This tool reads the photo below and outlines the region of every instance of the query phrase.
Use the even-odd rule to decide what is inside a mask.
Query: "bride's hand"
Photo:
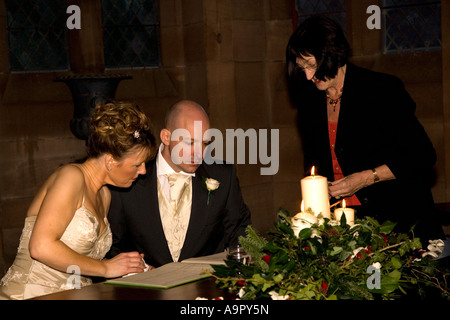
[[[106,278],[113,278],[121,276],[132,273],[139,273],[144,271],[146,267],[145,263],[143,260],[142,255],[137,252],[127,252],[125,253],[121,253],[111,259],[103,260],[106,268],[105,275]]]

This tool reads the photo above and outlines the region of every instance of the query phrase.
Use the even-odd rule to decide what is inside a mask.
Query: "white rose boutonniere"
[[[217,180],[209,178],[203,178],[203,182],[208,192],[207,205],[209,205],[209,200],[211,191],[213,191],[219,188],[220,183]]]

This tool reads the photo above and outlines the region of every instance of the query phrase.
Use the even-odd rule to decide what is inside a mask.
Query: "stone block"
[[[235,67],[234,63],[216,63],[207,65],[207,72],[208,94],[210,103],[209,104],[209,114],[212,128],[216,128],[220,130],[225,134],[225,129],[230,128],[236,128],[237,124],[236,96],[235,79]]]
[[[293,127],[284,127],[279,129],[280,136],[279,147],[279,171],[274,177],[274,182],[292,182],[294,181],[299,182],[304,175],[304,158],[301,141],[297,128]]]
[[[268,21],[265,23],[266,31],[266,57],[267,61],[281,61],[285,62],[286,56],[286,47],[290,37],[292,33],[292,20],[274,20],[272,21]]]
[[[235,61],[242,62],[246,62],[265,61],[266,45],[265,22],[260,21],[234,20],[233,25],[233,39],[234,55]]]
[[[3,139],[10,139],[26,137],[49,136],[71,137],[73,135],[70,130],[69,123],[73,116],[73,103],[71,100],[66,102],[22,102],[6,104],[2,104],[0,107],[1,118],[0,116],[0,137]],[[20,94],[26,94],[25,92]]]
[[[292,105],[289,94],[286,73],[286,66],[285,62],[274,62],[272,63],[267,63],[269,82],[272,124],[273,127],[281,127],[285,126],[292,127],[297,126],[297,109]]]
[[[290,20],[291,22],[291,31],[292,29],[292,21],[295,10],[293,2],[290,0],[268,0],[268,14],[267,19],[270,20]]]
[[[300,179],[299,181],[287,182],[274,182],[273,187],[274,195],[273,193],[274,203],[274,207],[277,211],[281,208],[288,211],[292,216],[299,212],[300,212],[300,208],[302,196],[301,197]]]
[[[205,41],[204,32],[205,32],[203,23],[197,23],[195,24],[191,24],[184,27],[183,40],[184,38],[184,49],[185,61],[186,65],[196,64],[200,63],[204,63],[206,58],[205,53]]]
[[[259,63],[236,63],[236,100],[238,120],[238,127],[243,129],[250,128],[270,128],[269,111],[268,89],[266,81],[266,67],[264,63]]]
[[[184,65],[183,37],[183,30],[181,26],[171,26],[167,27],[161,27],[160,31],[161,35],[161,48],[160,46],[162,65],[165,67],[174,67]]]
[[[182,16],[183,24],[186,25],[196,24],[202,22],[204,22],[204,13],[203,0],[181,0],[182,8]]]
[[[265,183],[263,184],[258,184],[247,186],[242,187],[242,192],[244,200],[249,208],[251,212],[252,216],[252,224],[255,229],[263,235],[268,230],[273,229],[273,224],[276,220],[276,210],[273,209],[273,191],[271,183]]]
[[[233,15],[233,19],[238,20],[263,20],[264,16],[264,0],[232,0],[231,2]]]
[[[160,24],[161,28],[165,27],[174,26],[180,26],[182,23],[182,0],[165,0],[158,2],[159,6]]]
[[[50,174],[60,166],[86,157],[84,142],[75,138],[62,139],[58,138],[48,138],[46,139],[31,139],[4,141],[0,141],[0,148],[3,154],[2,160],[0,163],[0,170],[2,173],[2,178],[0,182],[0,192],[2,200],[20,198],[34,195],[37,190]]]
[[[207,110],[209,105],[208,101],[206,75],[206,64],[196,64],[191,66],[187,66],[185,70],[185,78],[186,76],[185,85],[185,98],[188,99],[193,100],[200,104]]]

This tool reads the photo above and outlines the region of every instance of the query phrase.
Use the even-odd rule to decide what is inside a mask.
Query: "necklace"
[[[341,100],[341,96],[340,96],[336,99],[331,99],[329,95],[327,95],[327,99],[329,99],[329,103],[333,108],[333,112],[337,111],[336,110],[336,106]]]
[[[341,102],[341,98],[343,89],[343,84],[346,72],[346,65],[345,65],[338,70],[339,81],[337,80],[334,81],[333,85],[336,90],[336,93],[340,93],[337,99],[331,99],[331,98],[328,92],[328,88],[326,91],[327,101],[329,98],[329,103],[333,108],[333,113],[334,111],[335,113],[337,104]],[[342,84],[340,91],[336,89]]]

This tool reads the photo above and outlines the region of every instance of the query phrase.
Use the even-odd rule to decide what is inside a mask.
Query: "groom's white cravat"
[[[160,215],[164,232],[170,252],[174,261],[178,261],[184,242],[189,222],[191,210],[192,198],[192,177],[196,174],[189,174],[182,172],[176,173],[166,162],[161,153],[164,147],[162,144],[157,155],[156,164],[158,183],[158,198]]]
[[[167,175],[168,180],[170,188],[169,190],[170,200],[170,201],[176,211],[182,195],[186,188],[186,185],[190,183],[190,177],[186,175],[182,174],[175,173],[173,174]]]
[[[165,195],[168,200],[171,200],[170,193],[170,185],[168,180],[168,176],[176,173],[169,165],[166,161],[162,155],[162,151],[165,145],[161,144],[157,155],[156,162],[157,176],[160,183],[162,189]],[[177,174],[182,174],[188,176],[195,177],[195,173],[186,173],[181,171]]]

